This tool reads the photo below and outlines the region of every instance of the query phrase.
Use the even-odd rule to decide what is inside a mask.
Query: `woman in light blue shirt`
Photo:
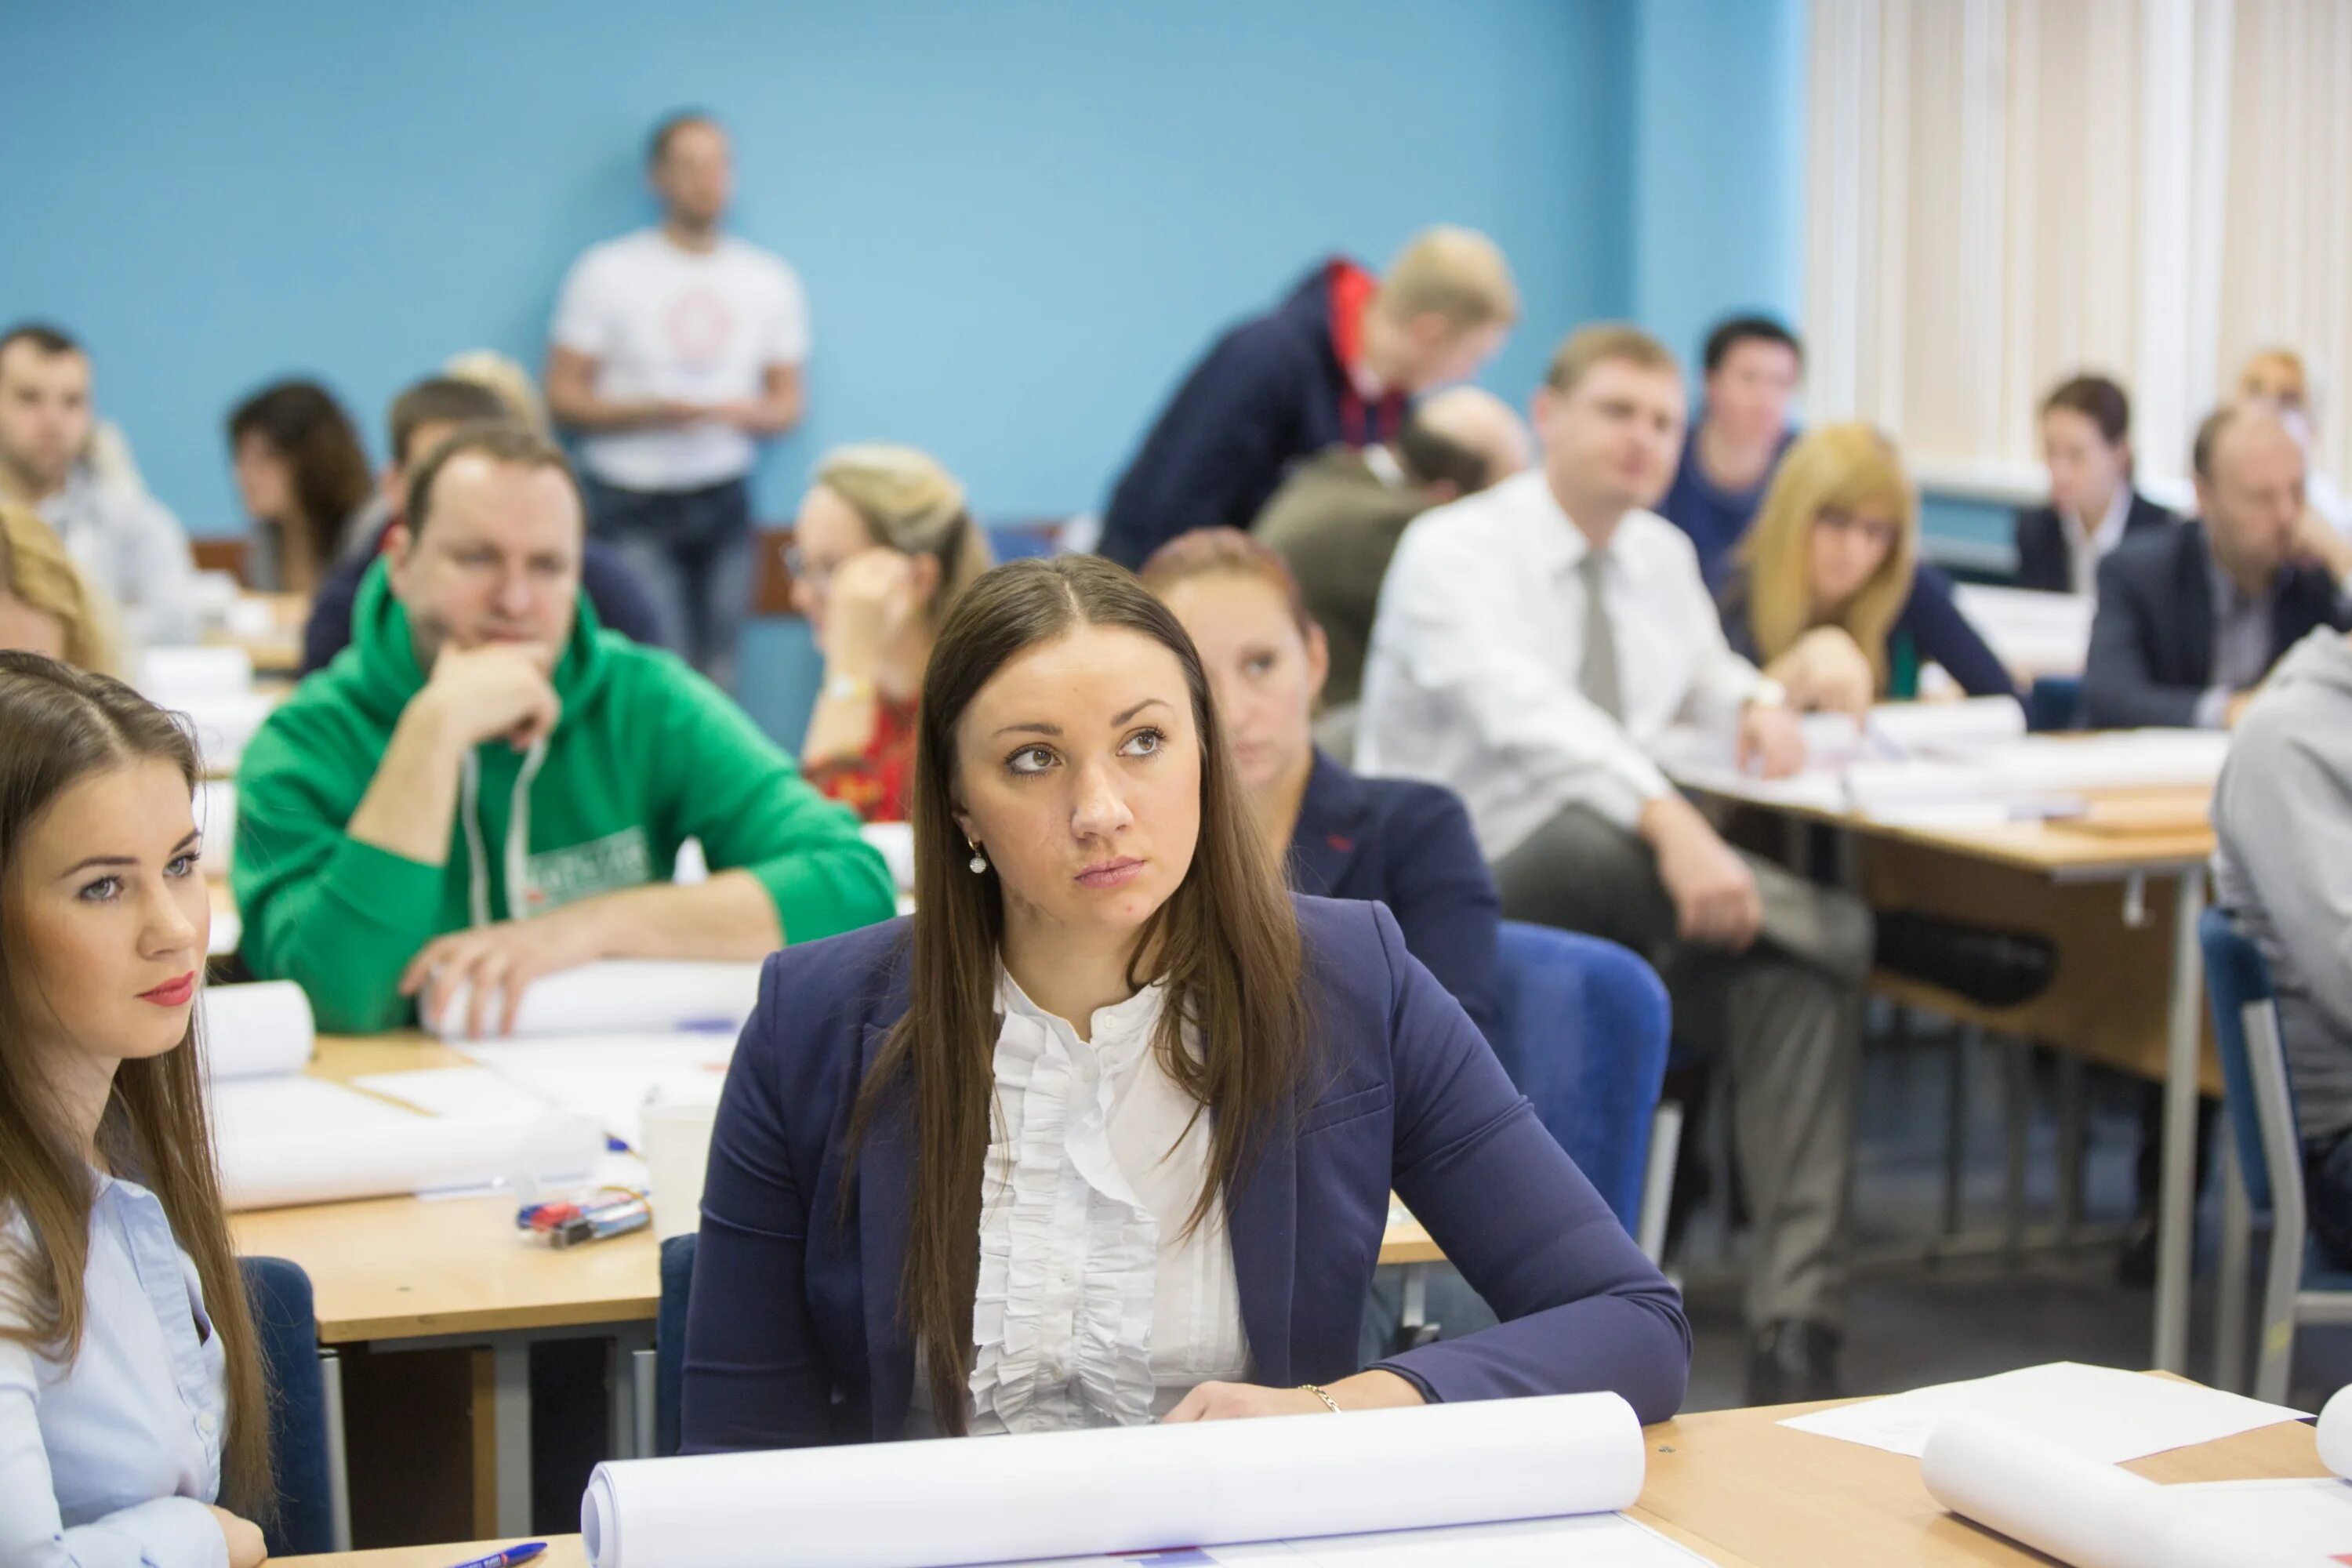
[[[266,1555],[257,1520],[273,1511],[264,1374],[216,1188],[192,1021],[210,922],[190,801],[199,773],[192,742],[169,717],[120,683],[28,654],[0,651],[0,1568],[254,1568]]]

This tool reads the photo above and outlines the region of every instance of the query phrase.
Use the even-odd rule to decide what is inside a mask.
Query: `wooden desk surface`
[[[1925,1489],[1916,1458],[1780,1426],[1781,1417],[1825,1406],[1817,1405],[1723,1411],[1685,1416],[1647,1429],[1650,1453],[1641,1508],[1763,1568],[1877,1568],[1881,1565],[2039,1564],[2048,1560],[1945,1511]],[[2311,1426],[2289,1422],[2134,1462],[2125,1468],[2162,1483],[2323,1476]]]
[[[286,1258],[300,1265],[311,1278],[320,1341],[331,1344],[652,1321],[658,1303],[658,1247],[649,1229],[563,1251],[534,1240],[514,1228],[514,1201],[502,1196],[425,1200],[404,1196],[233,1215],[232,1234],[241,1254]],[[322,1037],[311,1073],[336,1082],[383,1072],[464,1065],[465,1058],[419,1033],[364,1038]],[[1443,1253],[1423,1227],[1408,1216],[1391,1224],[1380,1262],[1396,1265],[1443,1261]]]

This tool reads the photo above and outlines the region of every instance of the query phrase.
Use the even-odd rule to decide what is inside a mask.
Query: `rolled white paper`
[[[2155,1568],[2159,1561],[2154,1522],[2167,1510],[2158,1508],[2164,1488],[2119,1467],[2088,1458],[2020,1425],[1985,1416],[1958,1414],[1938,1424],[1920,1459],[1922,1479],[1932,1497],[1952,1511],[2076,1568]]]
[[[594,1470],[582,1506],[586,1552],[599,1568],[920,1568],[1465,1524],[1618,1510],[1634,1502],[1644,1477],[1643,1440],[1632,1407],[1614,1394],[1591,1394],[1248,1421],[1086,1430],[1022,1436],[932,1440],[606,1463]],[[1400,1455],[1414,1456],[1409,1485],[1396,1472]]]
[[[356,1137],[348,1128],[301,1129],[222,1140],[220,1158],[224,1204],[232,1212],[400,1195],[441,1189],[476,1187],[529,1177],[541,1181],[586,1176],[604,1150],[603,1134],[592,1124],[551,1112],[530,1125],[407,1116]]]
[[[2352,1479],[2352,1385],[2336,1392],[2322,1408],[2317,1424],[2317,1446],[2320,1460],[2330,1472],[2340,1478]]]
[[[297,1073],[313,1058],[316,1026],[310,1004],[299,985],[292,982],[276,981],[204,987],[201,994],[202,1037],[209,1077],[215,1080]]]
[[[699,962],[610,959],[543,976],[525,990],[510,1037],[659,1032],[705,1026],[731,1032],[740,1027],[757,1004],[760,962]],[[430,1031],[445,1038],[465,1038],[468,987],[457,987],[437,1018],[425,1021]],[[486,1027],[496,1028],[496,1012],[486,1005]]]

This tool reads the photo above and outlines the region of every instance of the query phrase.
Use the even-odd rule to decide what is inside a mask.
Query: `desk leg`
[[[530,1377],[530,1342],[524,1337],[499,1337],[489,1348],[493,1362],[493,1422],[495,1461],[495,1507],[498,1536],[509,1538],[531,1535],[531,1399]]]
[[[338,1553],[352,1551],[349,1488],[346,1415],[339,1351],[332,1347],[321,1347],[319,1355],[328,1454],[328,1483],[331,1549]]]
[[[2186,1374],[2189,1369],[2189,1289],[2193,1246],[2199,1050],[2202,1035],[2203,982],[2198,929],[2205,903],[2206,874],[2202,866],[2183,870],[2177,882],[2164,1102],[2162,1162],[2153,1360],[2157,1369]]]

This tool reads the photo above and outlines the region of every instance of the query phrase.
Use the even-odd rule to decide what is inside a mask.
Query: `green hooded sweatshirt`
[[[380,563],[364,578],[354,607],[352,646],[299,685],[249,742],[239,771],[233,886],[244,925],[242,953],[257,976],[300,983],[324,1031],[366,1033],[407,1026],[414,1005],[396,989],[406,964],[436,936],[667,879],[682,841],[698,838],[711,871],[748,870],[772,896],[787,942],[810,941],[891,918],[895,888],[880,854],[862,840],[853,814],[822,798],[728,698],[672,655],[600,629],[583,594],[573,632],[552,675],[562,710],[553,731],[526,753],[494,740],[469,754],[446,865],[422,864],[345,836],[405,706],[423,686],[406,616]]]

